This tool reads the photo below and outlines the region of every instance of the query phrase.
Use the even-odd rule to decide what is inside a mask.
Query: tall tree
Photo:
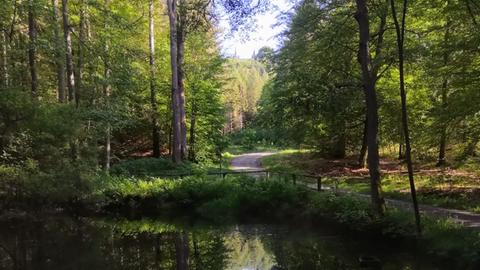
[[[445,117],[448,107],[448,99],[450,79],[450,74],[444,73],[442,77],[442,81],[440,97],[441,101],[441,114],[439,126],[440,130],[439,146],[438,151],[438,159],[437,166],[442,166],[446,164],[446,160],[445,159],[446,155],[447,139],[447,130],[448,126]],[[443,67],[447,67],[449,65],[451,54],[450,50],[447,45],[450,41],[452,21],[448,17],[445,25],[444,40],[444,50],[442,54]],[[451,2],[447,1],[447,5]]]
[[[8,82],[9,78],[8,73],[8,57],[7,46],[8,48],[7,39],[7,31],[6,27],[3,23],[2,25],[1,34],[1,63],[2,77],[1,75],[2,84],[5,88],[8,87]]]
[[[150,80],[150,94],[151,112],[152,130],[153,156],[157,158],[160,157],[160,138],[158,117],[158,113],[157,109],[158,107],[157,103],[156,90],[156,86],[155,47],[154,24],[154,1],[150,0],[149,5],[149,48]]]
[[[37,37],[37,33],[35,19],[35,8],[33,0],[28,0],[28,32],[29,40],[28,53],[29,65],[31,80],[31,88],[32,94],[37,95],[38,89],[38,77],[37,73],[36,60],[37,56],[36,55],[37,47],[36,43]]]
[[[171,82],[172,86],[172,134],[172,160],[178,164],[183,162],[182,151],[182,117],[180,105],[181,101],[179,85],[178,66],[178,56],[177,33],[178,35],[177,26],[177,9],[176,0],[167,0],[170,32],[170,48],[171,70],[172,78]]]
[[[188,29],[187,22],[187,0],[179,0],[179,8],[177,14],[177,59],[178,93],[178,107],[180,118],[181,134],[180,132],[181,159],[184,160],[187,158],[187,141],[186,118],[186,111],[185,88],[184,77],[185,79],[184,71],[185,49],[185,42]]]
[[[103,91],[106,108],[109,111],[110,103],[110,97],[112,89],[111,82],[111,72],[109,52],[109,42],[108,37],[105,37],[104,44],[103,43],[104,49],[103,56],[104,74]],[[110,168],[111,162],[111,124],[109,120],[107,120],[105,131],[104,154],[104,160],[103,167],[107,172]],[[104,24],[105,32],[109,27],[107,20],[107,16],[106,12],[109,8],[110,0],[104,0],[104,8],[105,12],[104,17]]]
[[[74,74],[73,55],[72,48],[71,27],[69,21],[68,0],[62,0],[62,6],[63,28],[64,32],[65,52],[66,63],[67,79],[68,98],[69,102],[75,102],[75,81]]]
[[[357,10],[355,15],[359,28],[359,37],[358,60],[361,67],[367,112],[367,134],[368,156],[368,166],[370,175],[371,187],[371,198],[372,204],[377,214],[381,216],[385,211],[385,203],[382,195],[379,162],[378,135],[378,106],[376,88],[377,77],[374,71],[370,55],[369,43],[370,37],[370,28],[368,7],[365,0],[356,0],[356,6]]]
[[[420,216],[417,199],[413,171],[410,138],[408,122],[407,105],[407,100],[405,86],[404,63],[404,47],[406,23],[406,17],[408,0],[403,0],[403,7],[401,13],[401,23],[398,19],[395,4],[395,0],[390,0],[392,12],[392,16],[394,21],[396,32],[398,51],[399,75],[399,79],[401,102],[402,125],[403,129],[403,137],[405,140],[405,156],[407,164],[408,173],[410,188],[412,199],[417,231],[420,235],[421,231]]]
[[[79,33],[78,40],[77,59],[77,63],[75,73],[76,90],[75,95],[75,102],[78,107],[80,100],[80,95],[82,91],[82,86],[84,62],[84,48],[86,40],[85,41],[86,29],[86,18],[87,14],[86,10],[85,1],[81,0],[79,4],[80,6],[80,10]]]
[[[57,77],[57,95],[60,102],[66,102],[66,96],[65,59],[65,54],[64,43],[60,35],[59,25],[60,11],[58,5],[58,0],[52,0],[52,13],[54,37],[55,58],[55,62]]]

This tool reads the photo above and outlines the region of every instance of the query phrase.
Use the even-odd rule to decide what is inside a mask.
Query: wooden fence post
[[[321,181],[322,181],[321,177],[318,177],[317,180],[317,191],[321,191],[322,189],[322,185]]]

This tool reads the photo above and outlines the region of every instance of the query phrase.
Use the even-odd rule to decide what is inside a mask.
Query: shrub
[[[190,163],[184,163],[180,165],[174,164],[170,159],[162,158],[143,158],[139,159],[136,159],[124,161],[114,165],[109,172],[114,175],[139,176],[154,176],[174,174],[185,174],[195,172],[201,170],[200,166],[194,165]]]

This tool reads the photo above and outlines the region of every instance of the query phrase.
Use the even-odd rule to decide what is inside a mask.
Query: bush
[[[162,158],[143,158],[139,159],[136,159],[124,161],[114,165],[109,172],[114,175],[139,176],[154,176],[183,174],[187,174],[198,171],[200,170],[200,166],[189,163],[184,163],[180,165],[174,164],[170,159]]]

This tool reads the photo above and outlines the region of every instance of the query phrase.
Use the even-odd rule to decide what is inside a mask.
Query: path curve
[[[259,152],[255,153],[251,153],[239,155],[235,157],[231,160],[231,169],[235,171],[255,171],[262,170],[263,168],[261,163],[261,159],[264,157],[269,156],[275,154],[275,152]]]
[[[444,208],[421,204],[419,206],[422,213],[432,217],[450,217],[458,223],[462,224],[466,227],[473,228],[480,228],[480,214],[470,212],[461,210]],[[232,159],[231,164],[231,169],[235,171],[256,171],[263,170],[261,159],[264,157],[276,154],[275,152],[258,152],[256,153],[251,153],[239,155]],[[394,199],[385,198],[387,205],[392,207],[407,210],[412,210],[411,202]],[[335,192],[346,194],[353,194],[370,199],[370,196],[366,194],[355,193],[344,190],[338,190]],[[306,185],[313,189],[317,189],[316,184],[311,184],[307,183]],[[261,174],[253,176],[262,176]]]

